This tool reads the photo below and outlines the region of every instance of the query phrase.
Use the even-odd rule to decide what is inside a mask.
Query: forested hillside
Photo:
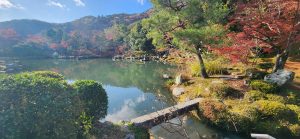
[[[124,34],[127,30],[127,26],[148,16],[147,12],[140,14],[119,14],[107,16],[97,16],[99,17],[87,16],[71,22],[59,24],[49,23],[36,20],[14,20],[0,23],[0,56],[22,56],[51,57],[54,53],[65,56],[89,55],[90,56],[112,56],[118,47],[122,47]]]

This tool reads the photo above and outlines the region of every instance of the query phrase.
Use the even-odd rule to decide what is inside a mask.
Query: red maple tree
[[[283,69],[289,54],[291,47],[294,44],[298,43],[300,39],[300,25],[299,14],[300,0],[252,0],[247,2],[243,1],[237,2],[236,7],[235,13],[231,16],[230,21],[231,26],[235,26],[238,30],[242,31],[245,35],[249,36],[253,41],[255,40],[258,46],[268,46],[272,48],[277,53],[277,57],[276,62],[274,68],[274,72],[280,69]]]

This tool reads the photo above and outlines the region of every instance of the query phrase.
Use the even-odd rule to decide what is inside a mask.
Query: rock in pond
[[[176,97],[179,97],[181,95],[185,92],[185,89],[181,87],[176,87],[172,90],[172,94]]]
[[[183,79],[182,81],[182,75],[181,74],[177,76],[175,80],[175,84],[178,85],[182,84]]]
[[[166,79],[170,79],[171,77],[167,74],[163,74],[163,78]]]
[[[286,83],[292,82],[295,76],[295,73],[290,71],[284,70],[278,70],[277,72],[270,74],[266,76],[265,76],[264,80],[267,82],[277,84],[278,86],[282,86],[288,84]]]

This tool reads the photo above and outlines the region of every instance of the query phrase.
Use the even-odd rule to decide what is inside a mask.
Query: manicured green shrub
[[[288,137],[290,136],[290,132],[288,128],[284,125],[278,121],[264,120],[260,120],[262,121],[257,122],[254,128],[254,132],[256,132],[264,134],[268,134],[272,136],[276,136],[285,135],[283,136]]]
[[[284,104],[279,102],[266,100],[260,100],[253,103],[253,104],[257,106],[258,110],[259,110],[263,117],[274,119],[283,119],[291,121],[293,121],[297,120],[297,116],[295,112],[293,111],[288,107]]]
[[[242,132],[247,132],[251,130],[255,125],[255,124],[259,119],[260,117],[258,109],[255,107],[246,103],[244,104],[239,104],[232,106],[232,109],[230,109],[230,117],[228,117],[228,123],[230,123],[234,122],[237,129]]]
[[[294,105],[287,105],[288,108],[292,110],[297,114],[298,118],[298,122],[300,122],[300,106]]]
[[[223,99],[227,97],[235,97],[239,95],[239,92],[233,88],[225,84],[219,84],[215,83],[217,84],[211,84],[209,88],[210,91],[213,97],[221,99]]]
[[[265,82],[266,81],[258,80],[253,80],[255,81],[251,81],[250,85],[253,90],[258,90],[264,93],[275,93],[278,89],[277,85]]]
[[[25,137],[32,138],[77,138],[80,133],[88,134],[86,129],[89,129],[91,119],[98,121],[100,117],[104,117],[107,110],[107,99],[106,94],[101,85],[101,84],[91,81],[79,81],[73,86],[69,85],[63,78],[63,76],[52,72],[29,72],[13,75],[6,75],[0,78],[0,111],[0,135],[4,138],[21,138]],[[80,117],[82,113],[86,113],[85,117],[89,117],[89,119],[82,120]]]
[[[295,136],[300,137],[300,125],[298,124],[294,124],[288,127],[292,135]]]
[[[275,101],[283,103],[287,102],[286,101],[284,97],[274,94],[266,94],[266,99],[270,101]]]
[[[88,115],[93,115],[95,118],[97,120],[106,116],[107,112],[108,102],[108,98],[106,93],[101,84],[95,81],[87,80],[79,80],[75,82],[72,85],[76,90],[79,95],[80,98],[84,103],[86,109],[85,110]]]
[[[39,76],[47,78],[52,78],[62,80],[64,80],[64,77],[61,75],[55,72],[47,71],[37,71],[30,74],[33,74],[35,76]]]
[[[245,100],[253,102],[258,100],[265,99],[265,96],[267,96],[263,93],[259,91],[255,90],[251,90],[251,91],[245,93],[244,98]]]

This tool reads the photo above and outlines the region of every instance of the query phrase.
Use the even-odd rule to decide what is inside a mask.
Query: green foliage
[[[85,80],[80,80],[71,85],[76,89],[78,95],[79,95],[81,101],[85,102],[84,103],[85,113],[86,111],[87,115],[92,115],[96,118],[94,119],[97,120],[106,116],[107,112],[106,110],[108,106],[108,98],[106,93],[101,84],[95,81]]]
[[[132,124],[129,125],[129,130],[134,133],[134,135],[135,139],[149,139],[150,137],[148,130],[148,129],[140,127],[135,126]]]
[[[251,81],[250,85],[253,90],[258,90],[264,93],[275,93],[278,89],[277,85],[265,82],[266,81],[258,80],[253,80],[255,81]]]
[[[251,91],[245,93],[244,98],[246,100],[252,102],[259,100],[264,99],[266,95],[263,93],[259,91],[255,90],[251,90]]]
[[[92,117],[103,117],[107,110],[107,103],[102,102],[107,102],[107,98],[102,86],[91,81],[84,84],[83,81],[76,84],[77,89],[70,85],[63,79],[64,77],[56,73],[43,71],[41,72],[24,73],[13,75],[8,75],[0,77],[0,95],[1,99],[0,106],[1,111],[0,114],[0,126],[1,128],[0,133],[3,138],[22,138],[26,137],[31,138],[76,138],[80,133],[87,132],[90,127]],[[92,124],[97,120],[93,119]],[[84,126],[79,125],[84,123]]]
[[[25,43],[20,43],[16,45],[14,45],[8,53],[9,56],[26,57],[51,57],[53,50],[50,49],[46,44],[42,44],[30,42],[23,42]]]
[[[35,76],[39,76],[47,78],[51,78],[60,80],[64,80],[64,77],[62,75],[55,72],[47,71],[36,71],[32,73],[28,73],[31,74],[33,74]]]
[[[280,121],[274,121],[264,120],[266,121],[261,121],[257,122],[255,127],[254,130],[255,131],[259,131],[263,133],[267,133],[271,135],[284,135],[285,137],[290,136],[290,132],[289,132],[288,128],[280,123]]]
[[[241,132],[249,132],[249,129],[250,131],[258,120],[259,120],[260,116],[258,111],[257,108],[256,108],[252,106],[247,103],[245,103],[241,102],[243,103],[238,103],[233,106],[232,105],[232,109],[228,110],[230,114],[226,121],[229,123],[234,122],[237,129]],[[231,126],[231,130],[235,132],[235,128],[232,124]]]
[[[212,93],[212,97],[213,96],[216,98],[223,99],[227,97],[233,97],[237,96],[238,92],[238,91],[229,86],[225,84],[220,84],[214,83],[216,84],[211,84],[209,88],[211,93]]]
[[[46,36],[54,42],[59,43],[62,41],[64,33],[61,29],[50,29],[46,32]]]
[[[300,125],[298,124],[294,124],[288,127],[292,135],[295,136],[299,137],[300,135]]]
[[[227,16],[230,12],[230,10],[228,6],[228,3],[224,3],[224,1],[220,0],[211,0],[209,1],[202,1],[199,3],[203,6],[201,6],[203,12],[203,16],[206,21],[207,19],[207,22],[211,22],[216,23],[224,21]],[[195,2],[200,2],[197,0],[191,0],[193,1],[189,4],[192,6],[195,6]],[[192,12],[187,12],[190,13]],[[194,14],[196,14],[195,12]]]
[[[150,51],[154,49],[155,48],[152,44],[152,40],[147,38],[147,32],[146,30],[142,28],[142,24],[139,22],[132,27],[132,28],[126,39],[127,43],[128,43],[132,50],[141,51]]]
[[[297,116],[295,112],[293,111],[288,107],[284,104],[279,102],[266,100],[259,100],[254,103],[257,107],[263,116],[267,118],[278,119],[284,119],[293,121],[297,120]]]
[[[298,116],[298,120],[300,123],[300,107],[297,105],[287,105],[287,107],[295,112]]]
[[[125,36],[126,38],[127,32],[127,27],[123,24],[114,24],[113,26],[104,30],[104,34],[106,35],[107,39],[113,41],[121,43],[123,43]]]
[[[179,17],[163,9],[161,9],[150,16],[150,18],[142,20],[142,23],[143,29],[148,31],[147,34],[147,38],[152,40],[152,44],[157,48],[163,48],[168,46],[168,44],[167,40],[163,39],[165,38],[165,33],[170,32],[173,28],[173,26],[176,26],[178,22],[179,18]],[[173,35],[168,33],[169,37],[172,37]]]
[[[277,101],[282,103],[286,103],[286,101],[284,97],[274,94],[266,94],[266,99],[270,101]]]
[[[225,36],[226,31],[224,27],[222,25],[218,24],[207,24],[209,25],[197,28],[189,28],[184,30],[180,30],[175,32],[175,35],[177,39],[174,39],[174,44],[176,44],[180,47],[191,51],[196,52],[195,47],[201,46],[204,44],[208,44],[212,46],[216,44],[219,44],[223,42],[223,40],[221,39],[215,39],[217,38],[221,38],[224,36]]]
[[[169,86],[171,86],[175,84],[175,81],[172,79],[170,79],[166,81],[166,85]]]
[[[80,123],[83,129],[81,130],[83,130],[83,134],[85,135],[89,134],[90,131],[92,127],[92,122],[94,118],[93,116],[89,116],[85,114],[87,113],[83,112],[82,112],[79,118]]]
[[[259,65],[258,63],[258,68],[266,70],[268,70],[272,68],[273,68],[274,64],[275,63],[260,63]]]
[[[214,59],[212,59],[205,63],[206,70],[209,75],[218,75],[225,74],[227,72],[226,67],[227,69],[226,64],[227,64],[225,60],[224,62],[224,59],[220,58],[216,59],[212,60]],[[200,74],[200,64],[197,62],[193,62],[188,65],[190,69],[192,75],[198,77],[202,76]]]

